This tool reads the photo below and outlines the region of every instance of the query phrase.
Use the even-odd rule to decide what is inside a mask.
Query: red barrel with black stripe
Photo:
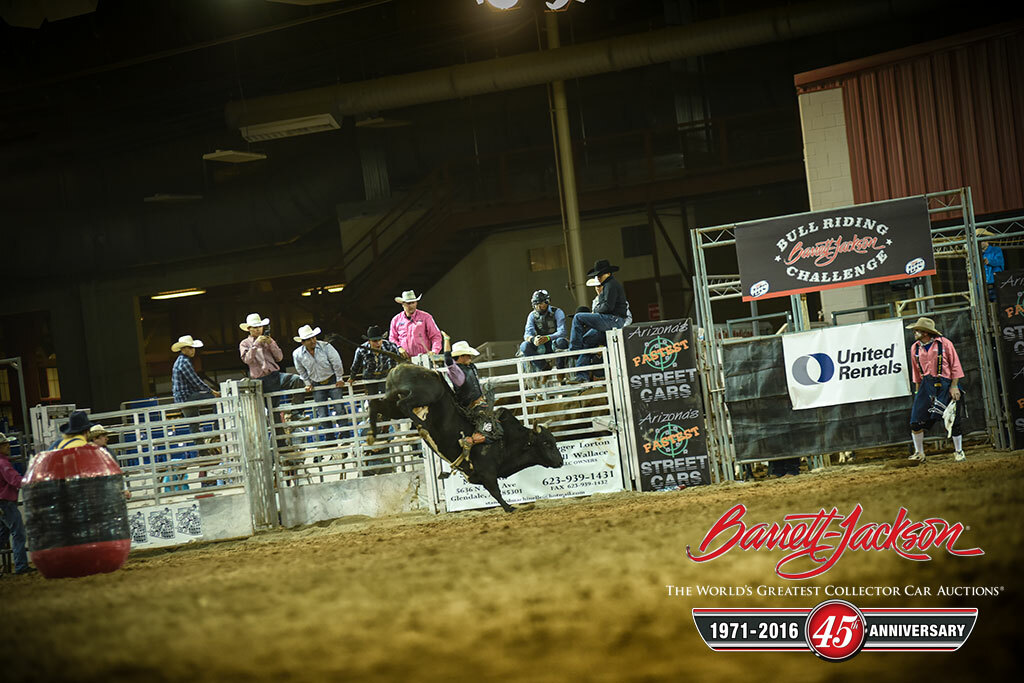
[[[122,566],[130,550],[130,537],[122,471],[109,453],[99,447],[91,445],[45,452],[35,456],[29,468],[22,489],[29,556],[36,568],[47,578],[77,577],[114,571]]]

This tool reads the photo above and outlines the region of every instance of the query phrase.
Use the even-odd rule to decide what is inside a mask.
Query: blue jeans
[[[26,548],[26,539],[24,523],[16,501],[0,500],[0,519],[5,529],[5,533],[10,533],[14,567],[15,572],[22,571],[28,568],[28,560]]]
[[[569,341],[563,338],[554,338],[543,344],[538,346],[529,340],[525,340],[520,347],[521,354],[525,357],[532,357],[541,354],[554,353],[557,351],[566,351],[569,347]],[[534,360],[532,363],[535,370],[539,372],[548,369],[545,360]],[[556,367],[560,369],[565,367],[567,359],[563,357],[556,360]]]
[[[624,318],[618,316],[598,313],[577,313],[573,318],[569,350],[577,350],[601,346],[605,338],[604,334],[607,330],[622,328],[625,322]],[[594,364],[594,354],[582,354],[577,357],[576,367]],[[577,374],[577,379],[584,381],[588,380],[587,373],[582,371]]]
[[[329,400],[337,402],[336,409],[339,414],[345,413],[345,405],[340,402],[342,398],[342,388],[338,387],[315,389],[313,392],[314,402],[321,403]],[[320,405],[315,407],[315,415],[319,418],[325,418],[329,416],[330,412],[330,407],[326,405]],[[321,441],[328,440],[334,440],[338,438],[338,434],[334,433],[322,434],[317,439]],[[322,430],[324,423],[320,423],[317,428]],[[330,423],[332,426],[337,427],[339,423]]]

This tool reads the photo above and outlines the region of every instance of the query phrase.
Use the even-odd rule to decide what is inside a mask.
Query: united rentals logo
[[[914,523],[905,508],[900,508],[893,523],[859,523],[864,508],[859,504],[845,517],[834,507],[828,512],[823,508],[812,514],[792,514],[784,517],[784,523],[759,523],[748,527],[743,520],[747,508],[742,504],[737,504],[728,511],[711,527],[698,548],[700,555],[692,554],[689,544],[686,549],[687,557],[696,562],[706,562],[720,557],[736,547],[745,550],[782,550],[790,552],[777,562],[775,570],[780,577],[793,580],[812,578],[830,570],[847,551],[891,551],[908,560],[927,561],[932,559],[927,550],[944,547],[949,554],[957,556],[977,556],[985,554],[981,548],[959,549],[954,547],[965,528],[960,522],[952,524],[941,518],[930,518]],[[789,570],[793,563],[802,559],[809,560],[811,567],[800,570]],[[708,551],[715,539],[720,539],[721,545]],[[836,538],[834,545],[828,542]]]
[[[835,375],[835,365],[831,358],[826,353],[814,353],[800,357],[793,363],[792,373],[795,380],[802,385],[811,386],[829,381]],[[811,361],[815,361],[818,367],[816,379],[811,376],[810,367]]]
[[[897,374],[903,371],[902,363],[896,360],[896,343],[881,347],[873,347],[865,346],[858,350],[848,348],[839,350],[834,361],[828,353],[817,352],[800,356],[791,364],[791,373],[794,380],[801,385],[808,386],[823,384],[836,377],[840,380],[853,380]]]

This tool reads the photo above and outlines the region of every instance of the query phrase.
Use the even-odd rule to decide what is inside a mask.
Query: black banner
[[[667,490],[711,483],[704,419],[690,320],[674,320],[633,325],[623,328],[623,335],[634,433],[637,446],[641,491]]]
[[[1000,342],[1003,348],[1001,374],[1003,389],[1008,396],[1011,422],[1010,428],[1013,448],[1019,448],[1024,439],[1024,270],[1001,271],[994,274],[994,284],[997,295],[997,312],[996,318]]]
[[[743,301],[767,299],[805,292],[926,276],[936,274],[926,200],[923,196],[887,201],[758,221],[736,227],[735,234]]]

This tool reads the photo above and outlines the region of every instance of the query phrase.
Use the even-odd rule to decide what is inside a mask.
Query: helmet
[[[536,305],[542,303],[546,303],[550,301],[550,297],[548,291],[542,289],[534,292],[531,299],[531,304]]]

